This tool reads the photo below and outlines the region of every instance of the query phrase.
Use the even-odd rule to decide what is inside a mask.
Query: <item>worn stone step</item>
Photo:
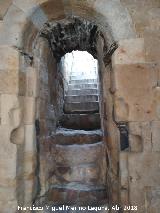
[[[53,184],[69,184],[74,182],[80,184],[86,184],[90,186],[102,185],[105,184],[105,175],[102,167],[101,164],[94,163],[86,164],[87,163],[73,166],[57,166],[55,167],[55,171],[51,178],[50,179],[50,183]]]
[[[58,204],[64,204],[75,205],[73,204],[80,205],[98,205],[102,203],[102,201],[107,200],[107,192],[104,186],[103,187],[99,187],[93,186],[95,187],[89,187],[83,184],[72,183],[74,184],[70,185],[72,184],[68,184],[61,186],[62,185],[53,186],[47,193],[48,201],[52,201]]]
[[[102,165],[104,163],[102,163],[104,159],[105,153],[105,146],[103,142],[97,142],[99,143],[90,144],[86,144],[78,145],[80,144],[70,145],[62,145],[54,144],[53,142],[51,152],[51,154],[52,152],[57,166],[64,166],[62,167],[70,166],[68,167],[79,165],[95,163],[98,165]]]
[[[98,90],[96,89],[73,89],[75,90],[70,90],[66,92],[66,95],[98,95]]]
[[[70,96],[65,96],[65,102],[69,103],[76,102],[94,102],[98,101],[98,97],[99,99],[98,95],[74,95]]]
[[[68,86],[68,90],[81,89],[97,89],[98,88],[98,84],[96,83],[82,83],[80,84],[69,84]]]
[[[69,84],[77,84],[90,83],[98,83],[98,79],[96,78],[94,79],[89,79],[75,80],[71,80],[70,79]]]
[[[51,139],[52,143],[62,145],[69,145],[80,144],[78,145],[85,144],[93,144],[98,142],[102,140],[102,131],[100,130],[87,131],[83,130],[76,130],[61,128],[60,128],[56,130],[56,134],[55,132],[54,135],[51,136]]]
[[[91,77],[96,79],[97,78],[97,74],[95,71],[94,73],[90,73],[92,74],[86,76],[85,74],[83,75],[79,75],[76,73],[72,73],[69,77],[70,80],[83,80],[87,78],[88,79]]]
[[[99,112],[99,102],[73,102],[71,103],[65,103],[64,106],[64,113],[86,113]]]
[[[100,114],[98,113],[93,113],[89,114],[63,114],[63,115],[60,120],[60,125],[65,128],[74,129],[92,130],[96,129],[100,129]]]

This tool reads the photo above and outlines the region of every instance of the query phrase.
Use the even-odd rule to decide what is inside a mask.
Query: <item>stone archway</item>
[[[109,64],[108,56],[111,56],[114,50],[113,41],[127,37],[134,37],[134,33],[130,27],[130,19],[126,28],[126,22],[123,18],[124,13],[128,16],[126,11],[119,2],[116,7],[122,16],[121,23],[122,28],[119,35],[115,29],[117,24],[111,21],[111,17],[105,17],[106,10],[99,11],[103,8],[103,4],[98,5],[97,2],[94,4],[90,3],[82,5],[74,4],[64,4],[60,1],[47,1],[42,4],[25,4],[25,0],[21,5],[21,1],[11,5],[8,11],[7,17],[4,24],[4,32],[2,36],[2,39],[6,45],[11,45],[11,56],[15,54],[17,62],[18,62],[17,67],[18,72],[15,78],[17,85],[16,91],[12,98],[16,104],[11,105],[11,109],[13,112],[13,120],[18,116],[20,117],[20,121],[16,120],[17,124],[13,125],[10,132],[11,136],[11,141],[16,147],[18,151],[14,153],[14,161],[18,161],[16,166],[20,169],[14,171],[15,175],[14,179],[19,189],[17,192],[13,186],[13,193],[16,193],[15,199],[12,203],[13,207],[16,208],[17,204],[26,205],[30,204],[34,199],[39,189],[38,186],[37,160],[36,156],[39,151],[36,146],[36,133],[39,134],[39,125],[37,122],[37,113],[36,109],[38,94],[37,92],[38,86],[35,84],[40,83],[37,74],[35,64],[38,60],[34,54],[37,38],[44,24],[51,20],[60,20],[71,15],[67,15],[72,12],[72,15],[78,16],[85,20],[94,21],[98,26],[99,24],[103,36],[99,39],[97,39],[97,56],[101,68],[103,81],[103,87],[105,80],[106,82],[104,91],[108,91],[104,98],[102,105],[102,110],[105,115],[107,109],[110,123],[105,122],[105,116],[102,122],[103,122],[104,130],[111,129],[107,126],[111,126],[116,136],[116,140],[118,140],[117,128],[112,118],[112,98],[109,92],[111,71],[110,66],[104,67]],[[118,153],[118,145],[113,152],[108,149],[108,162],[109,164],[108,169],[111,165],[113,171],[117,171]],[[112,187],[118,188],[118,173],[114,176],[109,168],[109,174],[108,181]],[[118,201],[118,190],[110,188],[110,194],[111,200]],[[20,21],[18,15],[13,17],[12,24],[12,28],[8,28],[7,21],[15,12],[23,17]],[[52,53],[48,50],[45,49],[47,47],[42,45],[44,50],[40,53],[45,56],[48,54],[51,57]],[[109,6],[105,9],[113,8],[112,1],[107,1]],[[95,48],[89,51],[94,55]],[[114,19],[117,21],[117,14],[116,11]],[[108,140],[108,134],[105,139]],[[10,37],[11,33],[14,37]],[[93,44],[96,40],[92,40]],[[55,62],[52,66],[56,66]],[[111,105],[107,105],[109,101]],[[49,149],[48,145],[45,149]],[[51,45],[53,49],[55,46]],[[106,21],[110,20],[109,23]],[[114,184],[111,183],[113,180]],[[96,29],[94,33],[96,34]]]

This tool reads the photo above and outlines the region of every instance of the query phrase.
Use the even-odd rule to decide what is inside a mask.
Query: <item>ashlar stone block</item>
[[[7,125],[1,125],[0,128],[0,147],[1,145],[0,154],[0,166],[1,170],[0,175],[0,187],[16,187],[16,167],[17,149],[16,145],[11,143],[10,141],[11,127]]]
[[[123,204],[127,205],[128,203],[129,186],[128,184],[129,180],[128,181],[129,176],[128,171],[128,153],[126,152],[120,152],[120,179],[121,183],[119,184],[121,184],[120,188],[121,198],[121,204]]]
[[[151,125],[152,139],[152,151],[156,152],[160,152],[160,121],[153,121]]]
[[[145,189],[147,186],[158,187],[160,184],[160,172],[159,167],[160,161],[160,157],[159,153],[148,153],[142,152],[144,153],[131,153],[128,155],[128,159],[129,179],[129,183],[130,193],[129,191],[130,197],[130,204],[138,206],[138,212],[143,213],[145,212]]]
[[[36,101],[34,97],[21,96],[19,97],[22,108],[23,106],[22,112],[23,110],[23,123],[26,125],[30,125],[34,124],[35,120],[35,113],[36,109],[35,104]]]
[[[4,19],[3,18],[7,11],[12,2],[12,0],[7,0],[3,1],[1,0],[0,3],[0,19]]]
[[[157,84],[157,68],[154,64],[150,63],[141,64],[123,65],[116,65],[114,68],[114,80],[115,86],[114,107],[115,117],[116,121],[147,121],[152,120],[157,118],[156,111],[156,104],[154,98],[154,93],[153,91]]]
[[[19,47],[17,48],[22,48],[23,46],[23,34],[26,24],[28,23],[27,16],[24,12],[13,4],[9,7],[9,8],[6,14],[3,19],[3,25],[0,37],[0,44],[2,45],[4,44]]]
[[[17,95],[2,94],[1,97],[1,124],[3,125],[7,125],[11,127],[13,129],[17,128],[20,124],[22,119],[22,113],[20,103]]]
[[[44,3],[43,2],[42,0],[27,0],[29,1],[21,0],[13,0],[13,4],[17,7],[21,9],[25,13],[29,20],[33,23],[36,28],[40,29],[42,27],[44,23],[48,21],[48,19],[46,13],[41,9],[40,4],[40,3]]]
[[[146,61],[151,62],[159,62],[160,60],[160,50],[159,45],[160,47],[160,41],[159,34],[160,30],[156,31],[157,30],[149,30],[145,32],[144,39],[145,43],[144,41],[145,49]]]
[[[26,72],[26,88],[27,86],[26,91],[27,89],[26,94],[27,96],[36,97],[38,96],[38,91],[39,93],[38,88],[39,90],[38,85],[38,74],[36,70],[31,67],[29,67]]]
[[[17,50],[12,47],[5,45],[1,45],[0,48],[0,56],[1,60],[0,67],[0,93],[7,93],[14,94],[18,93],[18,88],[19,80],[18,76],[19,64],[19,54]]]
[[[146,187],[145,192],[145,199],[146,197],[145,201],[146,205],[145,204],[146,208],[146,212],[151,213],[159,213],[160,205],[160,187],[156,187],[148,186],[150,187]]]
[[[36,166],[36,148],[36,139],[35,126],[33,125],[25,125],[25,135],[24,152],[24,162],[25,160],[24,167],[24,173],[25,177],[31,179],[29,180],[34,180],[35,175],[34,174]]]
[[[130,151],[133,152],[143,152],[141,151],[147,152],[151,152],[152,150],[152,140],[151,127],[151,123],[149,122],[130,122],[129,125],[129,141]]]
[[[144,43],[144,39],[142,38],[135,38],[137,39],[132,39],[120,40],[118,45],[119,45],[118,49],[115,51],[112,57],[112,60],[113,66],[119,64],[131,64],[144,63],[145,61],[145,56]]]

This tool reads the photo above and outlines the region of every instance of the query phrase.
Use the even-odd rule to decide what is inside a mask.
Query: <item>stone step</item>
[[[78,145],[80,144],[68,145],[61,145],[52,143],[51,150],[51,154],[54,158],[53,161],[55,164],[54,171],[50,173],[50,184],[55,186],[57,184],[64,188],[64,185],[71,187],[75,190],[79,190],[85,191],[88,186],[87,190],[91,188],[94,188],[105,185],[106,174],[104,168],[106,168],[105,155],[106,155],[105,146],[103,142],[96,142],[98,143],[90,144],[84,144]]]
[[[86,79],[90,79],[90,77],[97,79],[95,78],[97,78],[97,74],[95,73],[90,73],[92,74],[85,76],[87,75],[79,75],[76,73],[77,74],[72,73],[69,78],[71,80],[82,80],[88,78]]]
[[[73,102],[71,103],[65,103],[64,106],[64,113],[90,113],[99,112],[99,102]]]
[[[87,131],[83,130],[77,130],[61,128],[58,128],[55,134],[51,136],[51,140],[53,144],[66,145],[71,145],[80,144],[78,145],[87,144],[93,144],[98,142],[96,141],[101,141],[102,139],[102,131],[100,130]]]
[[[50,180],[50,183],[55,184],[62,184],[62,185],[66,184],[70,184],[74,182],[78,184],[86,184],[90,186],[101,185],[105,184],[105,178],[103,170],[103,168],[99,165],[95,163],[92,163],[88,164],[82,164],[74,166],[57,166],[55,167],[55,171]]]
[[[96,79],[83,79],[81,80],[71,80],[70,79],[69,84],[77,84],[90,83],[98,83],[98,80]]]
[[[95,164],[101,166],[102,166],[105,154],[105,146],[103,142],[96,142],[98,143],[90,144],[82,144],[66,145],[52,144],[51,153],[53,153],[55,160],[57,166],[65,167],[67,166],[71,167],[79,165],[90,164]]]
[[[100,117],[99,113],[96,113],[92,114],[65,114],[61,117],[60,121],[60,125],[65,128],[74,129],[80,129],[89,130],[100,129]]]
[[[94,102],[98,101],[98,97],[99,99],[98,95],[82,95],[76,96],[78,95],[73,95],[71,96],[65,96],[65,102],[69,103],[76,102]]]
[[[70,96],[71,95],[98,95],[98,90],[96,89],[73,89],[75,90],[70,90],[66,92],[66,95]]]
[[[98,84],[96,83],[92,84],[94,83],[85,83],[87,84],[81,83],[83,84],[69,84],[68,86],[68,90],[81,89],[98,89]]]
[[[85,205],[98,205],[102,204],[102,200],[104,203],[104,199],[106,203],[107,197],[107,192],[105,188],[106,187],[99,187],[93,186],[95,187],[89,187],[83,184],[81,184],[73,183],[72,185],[68,184],[61,186],[62,185],[53,186],[47,193],[48,201],[51,201],[58,204],[62,204],[67,205],[65,204],[71,205],[75,205],[75,204],[80,206]]]

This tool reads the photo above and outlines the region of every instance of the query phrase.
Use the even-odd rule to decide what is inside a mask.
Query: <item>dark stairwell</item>
[[[99,85],[97,61],[93,59],[92,56],[85,52],[79,52],[79,65],[82,64],[77,71],[77,66],[72,63],[76,63],[76,55],[74,51],[74,55],[72,52],[72,61],[71,70],[69,70],[69,65],[66,66],[66,62],[67,56],[63,58],[62,65],[63,73],[65,77],[64,96],[64,112],[59,122],[59,126],[56,131],[56,132],[52,137],[52,142],[54,145],[56,168],[53,181],[47,196],[49,202],[53,202],[55,206],[64,204],[69,205],[84,206],[89,205],[100,206],[107,203],[106,180],[106,157],[105,146],[102,140],[102,135],[100,123],[99,104]],[[89,57],[86,62],[86,57]],[[92,70],[90,69],[92,64]],[[88,60],[92,58],[92,60]]]

